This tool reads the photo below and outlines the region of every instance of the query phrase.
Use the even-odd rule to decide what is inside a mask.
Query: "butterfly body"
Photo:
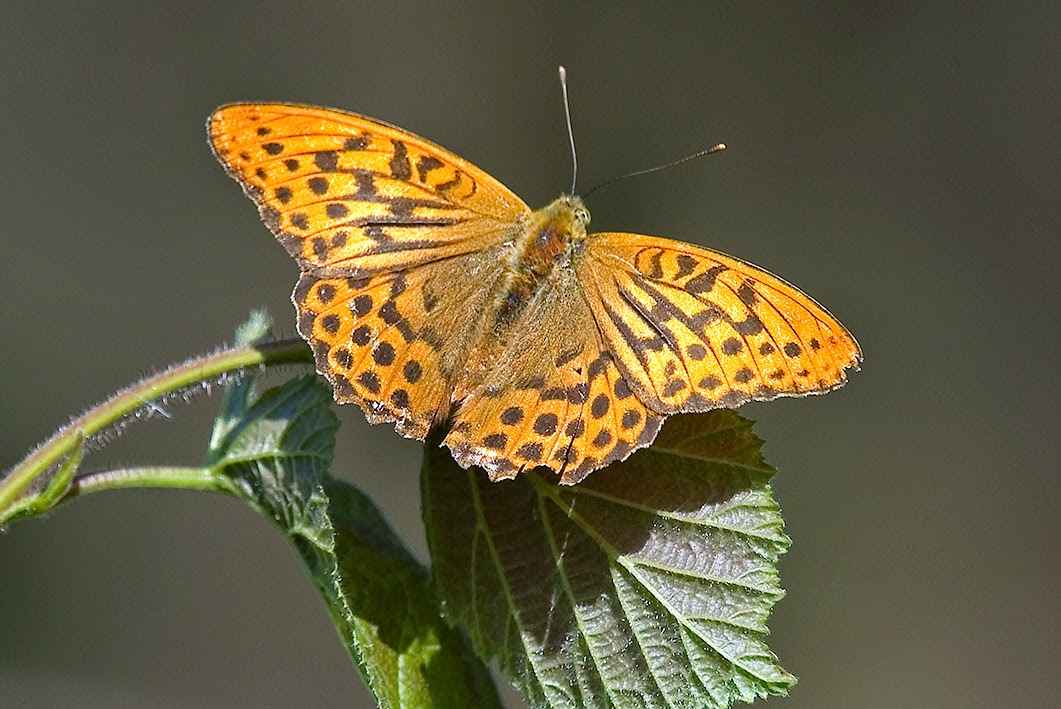
[[[503,326],[513,323],[529,302],[547,283],[554,269],[571,268],[572,262],[585,239],[589,214],[578,197],[563,196],[544,208],[533,213],[522,227],[513,245],[508,271],[495,300],[496,325]]]
[[[214,154],[257,204],[264,221],[299,264],[302,274],[293,294],[299,331],[312,347],[319,371],[331,381],[337,401],[357,403],[371,422],[392,422],[401,434],[422,440],[434,426],[447,426],[445,442],[462,466],[479,465],[497,480],[539,465],[551,467],[568,484],[652,442],[665,415],[828,391],[842,385],[862,357],[856,342],[836,319],[801,291],[749,263],[689,244],[637,234],[588,233],[589,214],[579,198],[565,195],[535,212],[491,176],[444,149],[406,131],[356,114],[289,104],[234,104],[215,111],[208,125]]]

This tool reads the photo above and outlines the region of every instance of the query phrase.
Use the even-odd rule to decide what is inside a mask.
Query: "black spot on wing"
[[[591,443],[597,448],[602,448],[610,444],[613,439],[612,435],[609,431],[601,429]]]
[[[426,183],[428,174],[433,170],[444,166],[444,163],[438,159],[432,156],[424,155],[417,161],[417,172],[418,178],[421,183]]]
[[[534,424],[534,429],[537,434],[544,436],[550,436],[554,434],[559,423],[558,418],[555,414],[547,413],[538,416]]]
[[[329,218],[334,219],[343,219],[349,214],[349,210],[344,203],[331,203],[326,206],[326,213]]]
[[[419,362],[415,360],[410,360],[403,366],[403,375],[406,381],[412,384],[416,384],[421,379],[422,373],[422,368]]]
[[[689,276],[695,269],[697,261],[692,257],[687,254],[680,254],[677,258],[679,269],[675,278],[680,279]]]
[[[412,168],[405,143],[399,140],[393,141],[394,153],[389,165],[393,178],[403,181],[409,181],[412,176]]]
[[[363,346],[372,340],[372,332],[370,328],[364,325],[362,325],[355,329],[351,334],[351,342],[359,346]]]
[[[661,264],[662,255],[662,251],[656,249],[650,258],[650,270],[645,274],[652,278],[658,280],[663,278],[663,272]]]
[[[747,307],[751,308],[755,306],[758,301],[758,297],[756,293],[747,281],[743,281],[737,290],[737,294],[739,298]]]
[[[513,406],[505,410],[500,417],[502,422],[506,425],[515,425],[524,419],[524,412],[522,408],[517,406]]]
[[[319,262],[323,262],[326,260],[328,253],[328,246],[326,240],[321,237],[315,237],[312,241],[312,247],[314,255]]]
[[[594,419],[600,419],[609,411],[610,405],[610,398],[604,394],[599,394],[594,399],[591,405],[591,413]]]
[[[698,294],[710,292],[714,288],[717,277],[722,273],[727,270],[727,266],[717,265],[712,267],[705,272],[691,278],[684,284],[684,289],[691,294]]]
[[[410,399],[408,394],[409,393],[402,389],[396,389],[391,396],[391,401],[398,409],[408,409],[410,404]]]
[[[315,154],[314,161],[318,169],[324,172],[333,172],[337,170],[338,166],[338,160],[337,153],[333,151],[320,151]]]
[[[525,444],[516,452],[516,456],[521,459],[530,462],[538,462],[541,460],[543,452],[541,443],[534,442]]]
[[[341,322],[338,316],[334,314],[330,314],[321,318],[321,325],[324,330],[330,334],[335,334],[338,330]]]
[[[373,371],[363,371],[357,380],[371,393],[378,393],[380,389],[380,382],[378,377]]]
[[[743,341],[731,337],[726,339],[722,344],[722,349],[723,353],[729,356],[737,355],[743,348]]]

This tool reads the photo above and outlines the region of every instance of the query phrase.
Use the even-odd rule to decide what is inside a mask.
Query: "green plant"
[[[284,535],[304,562],[343,642],[380,706],[436,707],[501,706],[485,663],[494,660],[533,706],[722,706],[785,692],[794,682],[765,643],[767,613],[782,596],[776,565],[789,543],[768,483],[774,471],[764,462],[750,422],[728,408],[670,419],[653,445],[571,487],[558,486],[549,471],[530,471],[511,481],[491,483],[481,470],[460,468],[436,439],[427,443],[421,474],[423,515],[431,553],[430,572],[412,557],[370,500],[355,487],[330,475],[337,423],[328,386],[312,374],[296,377],[259,393],[255,386],[257,368],[313,361],[301,340],[267,340],[269,323],[257,313],[238,331],[235,346],[178,365],[123,390],[67,425],[0,480],[0,526],[38,516],[79,495],[131,487],[171,487],[233,494],[254,508]],[[225,387],[202,466],[83,471],[83,458],[115,427],[193,387],[220,381]]]

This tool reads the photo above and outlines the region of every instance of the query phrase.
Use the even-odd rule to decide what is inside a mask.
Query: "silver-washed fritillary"
[[[652,442],[665,416],[776,398],[826,392],[845,383],[847,369],[861,362],[861,350],[846,329],[813,299],[777,277],[738,259],[678,241],[628,233],[587,233],[589,214],[579,197],[564,196],[535,212],[496,179],[450,152],[400,128],[352,113],[290,104],[233,104],[218,109],[209,120],[210,143],[217,157],[258,206],[263,221],[297,261],[303,273],[293,293],[300,333],[312,347],[318,370],[330,380],[338,403],[357,402],[372,423],[393,422],[401,435],[423,440],[434,426],[448,425],[445,443],[462,466],[482,466],[493,479],[508,478],[531,466],[549,466],[568,485]]]

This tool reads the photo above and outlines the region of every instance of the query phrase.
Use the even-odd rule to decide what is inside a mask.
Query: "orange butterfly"
[[[829,391],[845,383],[845,369],[861,362],[861,350],[846,329],[822,307],[796,288],[748,263],[697,246],[639,234],[586,232],[590,216],[579,197],[563,196],[536,212],[493,177],[445,149],[399,128],[352,113],[290,104],[233,104],[217,109],[208,122],[213,153],[258,206],[263,220],[299,264],[302,274],[293,294],[299,331],[312,347],[318,371],[330,380],[338,403],[357,402],[371,423],[392,422],[400,434],[422,440],[435,425],[450,423],[445,442],[461,466],[481,466],[494,480],[512,477],[529,466],[548,465],[568,485],[652,442],[666,415]]]

